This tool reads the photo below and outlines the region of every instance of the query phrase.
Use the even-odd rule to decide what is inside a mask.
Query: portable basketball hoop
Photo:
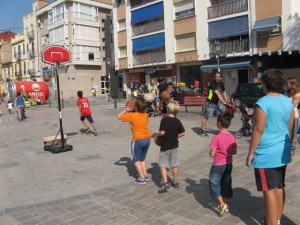
[[[53,153],[57,153],[62,152],[73,150],[73,149],[72,145],[69,145],[65,143],[65,139],[63,131],[62,120],[61,109],[60,92],[59,79],[59,75],[61,75],[65,73],[69,63],[70,63],[71,59],[71,54],[69,50],[63,47],[59,46],[51,46],[49,47],[48,47],[42,51],[42,61],[45,63],[53,65],[55,69],[56,80],[57,84],[58,99],[59,117],[60,125],[60,129],[55,137],[54,142],[59,132],[61,133],[61,138],[59,142],[61,143],[61,146],[56,144],[57,145],[53,145],[46,147],[48,148],[44,150],[48,150]]]

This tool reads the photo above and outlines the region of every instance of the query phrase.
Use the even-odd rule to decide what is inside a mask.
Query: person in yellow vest
[[[221,113],[221,109],[218,107],[219,102],[225,105],[228,101],[228,97],[225,88],[224,83],[220,80],[222,80],[222,77],[220,72],[215,73],[215,78],[214,80],[210,82],[210,85],[208,89],[208,94],[206,102],[205,113],[205,114],[202,119],[202,129],[201,136],[205,137],[208,136],[207,132],[205,131],[208,118],[214,116],[212,115],[217,116]]]

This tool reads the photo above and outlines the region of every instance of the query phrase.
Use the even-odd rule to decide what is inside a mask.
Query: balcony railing
[[[233,1],[216,5],[212,6],[207,8],[208,12],[208,19],[219,17],[223,16],[237,13],[247,11],[248,9],[248,0],[236,0],[234,1]]]
[[[133,36],[135,36],[139,35],[156,31],[165,29],[164,28],[164,21],[163,19],[156,21],[148,21],[150,22],[142,25],[133,26],[132,29]]]
[[[34,30],[32,30],[30,31],[27,32],[28,39],[34,39]]]
[[[14,53],[14,58],[18,60],[21,59],[21,52],[16,52],[18,53]]]
[[[221,46],[220,55],[224,55],[233,53],[233,52],[237,53],[240,52],[244,52],[249,51],[249,46],[248,44],[249,40],[247,37],[246,39],[236,40],[221,42],[220,41]],[[209,45],[210,51],[210,53],[216,53],[215,44],[216,43],[212,43]]]
[[[138,65],[153,63],[161,62],[165,62],[166,60],[166,56],[165,51],[159,51],[155,52],[150,52],[143,54],[141,54],[133,55],[133,63],[135,66]]]
[[[129,1],[131,2],[131,8],[136,7],[147,4],[148,3],[156,1],[157,0],[133,0]]]
[[[32,75],[36,73],[36,70],[34,69],[28,69],[27,72],[29,75]]]
[[[29,51],[28,54],[29,58],[31,59],[35,58],[35,53],[33,51]]]

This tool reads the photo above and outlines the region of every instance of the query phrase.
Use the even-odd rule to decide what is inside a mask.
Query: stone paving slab
[[[113,109],[113,105],[104,107],[101,99],[96,100],[92,108],[94,119],[98,128],[98,137],[84,134],[79,120],[78,109],[72,106],[71,101],[63,111],[64,132],[68,134],[68,143],[73,145],[74,151],[58,154],[53,154],[43,151],[42,137],[56,135],[59,126],[57,109],[45,106],[33,108],[27,110],[28,119],[21,122],[16,120],[14,115],[3,114],[0,118],[1,130],[0,155],[0,173],[1,177],[0,188],[0,225],[73,225],[82,224],[86,225],[115,224],[146,224],[165,225],[178,224],[223,225],[242,224],[253,225],[258,223],[264,215],[262,194],[256,191],[253,170],[246,168],[244,164],[249,144],[249,138],[244,137],[238,140],[238,155],[234,157],[233,181],[234,197],[230,204],[230,212],[219,218],[216,208],[217,204],[209,199],[208,176],[211,164],[211,160],[208,154],[208,146],[211,139],[199,137],[201,119],[200,108],[191,106],[188,113],[183,112],[178,115],[186,129],[186,136],[180,140],[180,189],[170,188],[167,193],[157,194],[160,178],[158,164],[158,148],[152,141],[148,155],[148,172],[152,178],[147,185],[137,185],[133,183],[135,172],[130,160],[130,141],[131,135],[129,125],[119,122],[116,118],[120,109]],[[300,152],[297,152],[287,170],[286,185],[287,199],[282,223],[291,225],[300,224],[300,212],[298,208],[300,201]],[[158,130],[160,118],[150,118],[149,124],[152,134]],[[234,119],[230,130],[234,132],[240,128],[241,122],[238,114]],[[215,119],[210,119],[207,127],[214,131]]]

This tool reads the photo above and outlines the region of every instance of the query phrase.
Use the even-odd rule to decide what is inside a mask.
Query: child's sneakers
[[[222,205],[224,206],[219,205],[218,208],[220,212],[220,216],[223,216],[224,214],[224,213],[228,212],[228,205],[226,204]]]
[[[147,184],[147,182],[144,178],[144,180],[139,178],[134,181],[136,184]]]
[[[204,137],[208,137],[208,135],[206,131],[204,130],[203,129],[200,135],[200,136]]]
[[[162,184],[161,188],[158,189],[158,193],[163,193],[167,192],[167,190],[169,187],[170,186],[166,183],[164,184]]]
[[[95,135],[93,136],[97,136],[97,131],[95,130],[93,134]]]

